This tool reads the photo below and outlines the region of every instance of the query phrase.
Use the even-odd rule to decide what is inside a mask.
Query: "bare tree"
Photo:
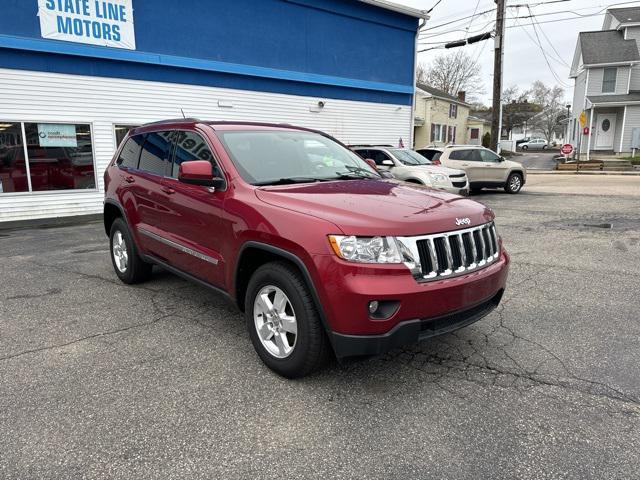
[[[485,92],[482,81],[480,64],[467,53],[462,50],[458,50],[448,54],[444,54],[437,57],[428,65],[422,64],[418,66],[417,75],[420,82],[441,90],[451,95],[457,95],[458,92],[463,91],[467,92],[467,98],[472,101]]]
[[[503,128],[508,134],[516,127],[528,125],[533,117],[540,113],[541,107],[535,103],[529,102],[529,91],[520,91],[517,85],[512,85],[503,91],[502,97],[503,109]]]
[[[548,142],[550,142],[554,131],[557,131],[559,123],[566,115],[563,101],[564,97],[564,90],[559,86],[548,87],[540,81],[535,81],[529,93],[532,102],[539,106],[540,112],[531,119],[535,126],[543,132]]]

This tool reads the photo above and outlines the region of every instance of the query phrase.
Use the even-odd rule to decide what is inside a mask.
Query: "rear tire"
[[[146,280],[150,277],[152,269],[152,265],[143,261],[140,257],[137,248],[126,223],[122,218],[117,218],[113,223],[110,230],[110,255],[115,273],[121,281],[127,284],[133,284],[142,282]]]
[[[517,194],[521,190],[523,181],[522,175],[518,173],[511,173],[508,178],[506,184],[504,188],[507,193],[512,194]]]
[[[545,144],[542,148],[543,150],[547,150],[548,146],[546,145]]]
[[[288,263],[277,261],[263,265],[255,271],[249,282],[245,299],[245,315],[251,341],[259,357],[273,371],[287,378],[299,378],[319,369],[324,365],[329,357],[330,350],[329,341],[321,321],[313,298],[305,281],[298,271]]]

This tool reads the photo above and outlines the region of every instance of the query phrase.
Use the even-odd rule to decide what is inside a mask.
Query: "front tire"
[[[146,280],[150,277],[152,269],[152,265],[143,261],[140,257],[136,246],[126,223],[122,218],[117,218],[113,223],[110,230],[110,254],[115,273],[121,281],[127,284],[133,284],[142,282]]]
[[[523,181],[522,175],[518,173],[513,173],[508,176],[507,182],[504,188],[507,193],[512,194],[516,194],[520,191],[522,187]]]
[[[304,280],[298,271],[288,263],[278,261],[265,264],[257,269],[249,282],[245,299],[245,315],[251,341],[259,357],[273,371],[287,378],[299,378],[319,369],[325,364],[330,350],[329,343],[312,296]]]
[[[524,145],[520,148],[522,148],[522,150],[528,150],[528,146],[526,145]]]

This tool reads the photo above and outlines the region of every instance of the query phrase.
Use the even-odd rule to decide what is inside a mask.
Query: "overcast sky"
[[[627,7],[640,5],[640,1],[615,3],[601,0],[571,0],[552,3],[548,0],[507,0],[507,5],[530,5],[507,9],[507,25],[505,41],[504,76],[504,86],[518,85],[524,91],[535,80],[540,80],[549,85],[559,85],[565,88],[566,99],[571,99],[573,82],[568,78],[569,71],[579,31],[601,30],[605,11],[608,6]],[[495,11],[476,16],[438,27],[438,25],[450,22],[495,8],[494,0],[442,0],[430,14],[431,18],[422,31],[421,42],[435,42],[420,44],[419,49],[436,47],[438,42],[462,39],[469,27],[469,36],[494,29]],[[493,62],[493,40],[462,47],[481,63],[482,75],[487,93],[483,100],[488,104],[491,98]],[[430,9],[438,0],[393,0],[397,3],[424,10]],[[437,49],[418,54],[418,61],[426,63],[446,50]],[[533,18],[512,18],[530,16],[529,8],[539,24],[535,29],[551,66],[550,69],[537,42],[536,33],[531,25]]]

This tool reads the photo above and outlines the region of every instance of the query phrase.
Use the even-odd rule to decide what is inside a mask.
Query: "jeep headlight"
[[[432,184],[443,185],[448,185],[449,181],[448,177],[444,174],[438,173],[434,173],[430,172],[429,175]]]
[[[371,237],[365,237],[330,235],[329,239],[335,254],[347,261],[362,263],[395,264],[399,264],[404,262],[405,258],[402,246],[394,237],[379,236]]]

